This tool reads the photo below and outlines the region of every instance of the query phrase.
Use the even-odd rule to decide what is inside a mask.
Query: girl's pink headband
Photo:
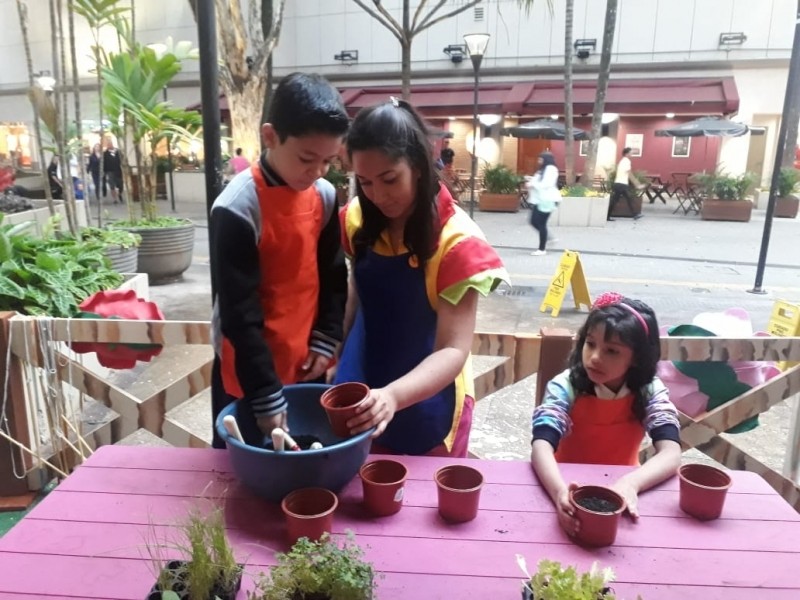
[[[647,336],[649,336],[649,328],[645,319],[635,308],[623,302],[623,297],[621,294],[614,292],[607,292],[600,295],[593,304],[592,309],[593,310],[607,306],[622,306],[633,314],[641,324]]]

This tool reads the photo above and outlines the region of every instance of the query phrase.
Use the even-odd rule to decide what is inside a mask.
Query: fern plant
[[[104,244],[94,241],[86,242],[70,237],[40,239],[23,233],[29,227],[28,223],[12,226],[3,224],[0,214],[0,310],[15,311],[22,314],[68,318],[78,314],[78,304],[96,292],[117,287],[122,283],[123,277],[110,269],[108,259],[103,255]]]

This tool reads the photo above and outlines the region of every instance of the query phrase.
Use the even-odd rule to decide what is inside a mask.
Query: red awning
[[[610,82],[604,111],[625,114],[661,114],[666,113],[706,115],[729,115],[738,111],[739,99],[734,78],[695,78],[632,80],[618,79]],[[517,114],[527,116],[558,114],[563,113],[564,93],[562,81],[487,83],[480,86],[478,108],[479,113]],[[435,84],[412,86],[411,103],[426,117],[464,116],[473,114],[473,89],[471,84]],[[400,96],[400,86],[354,87],[340,89],[348,109],[353,114],[363,107],[383,102],[393,95]],[[573,83],[574,109],[576,114],[592,114],[596,88],[594,80],[580,80]]]

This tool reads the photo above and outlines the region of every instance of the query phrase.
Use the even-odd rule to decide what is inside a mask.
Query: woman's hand
[[[267,437],[271,436],[273,429],[279,427],[285,431],[289,432],[288,423],[288,413],[286,410],[275,415],[257,418],[257,424],[262,433]]]
[[[382,434],[393,417],[397,409],[397,400],[388,388],[371,389],[369,395],[362,405],[358,407],[356,416],[349,420],[347,425],[353,435],[366,431],[373,427],[377,427],[371,438],[375,438]]]
[[[638,520],[639,516],[638,507],[638,490],[629,482],[623,477],[613,484],[611,488],[619,494],[624,500],[626,504],[626,510],[634,521]]]
[[[568,536],[573,537],[577,534],[580,528],[580,523],[575,514],[575,510],[569,498],[569,493],[578,487],[578,483],[572,482],[566,487],[559,491],[554,502],[559,523]]]

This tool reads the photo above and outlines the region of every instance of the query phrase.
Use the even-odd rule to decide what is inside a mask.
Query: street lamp
[[[473,217],[475,198],[475,184],[477,165],[477,149],[478,127],[479,123],[478,118],[478,98],[479,76],[480,66],[486,50],[490,37],[489,33],[464,34],[464,40],[473,65],[474,75],[473,123],[473,141],[471,171],[470,186],[471,187],[469,216]]]

